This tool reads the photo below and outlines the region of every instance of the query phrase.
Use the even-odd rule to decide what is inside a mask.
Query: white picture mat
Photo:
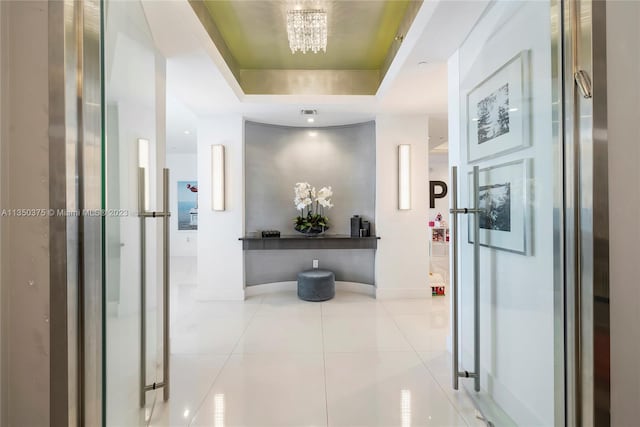
[[[468,161],[471,162],[528,146],[530,142],[529,133],[529,110],[528,71],[528,51],[522,51],[489,77],[472,89],[467,96],[467,125]],[[478,103],[505,85],[509,86],[509,132],[501,135],[482,143],[478,142]]]
[[[497,249],[523,254],[530,254],[529,242],[530,228],[528,179],[531,159],[524,159],[479,170],[479,187],[510,183],[510,231],[480,229],[480,245]],[[474,217],[469,216],[468,225],[468,242],[473,244],[473,237]],[[473,174],[469,173],[469,206],[473,206]]]

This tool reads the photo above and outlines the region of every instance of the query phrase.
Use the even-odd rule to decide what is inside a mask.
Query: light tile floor
[[[320,303],[299,301],[294,291],[249,298],[246,302],[196,302],[191,297],[191,288],[183,285],[174,296],[172,307],[172,396],[168,403],[156,402],[150,426],[347,426],[351,427],[380,426],[481,426],[471,402],[464,392],[454,392],[450,385],[450,357],[446,349],[446,338],[449,332],[448,298],[443,297],[415,300],[380,301],[362,294],[338,292],[335,299]]]

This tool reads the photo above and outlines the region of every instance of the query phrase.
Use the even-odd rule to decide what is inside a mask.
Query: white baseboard
[[[297,281],[287,281],[285,282],[277,282],[250,286],[245,288],[245,294],[247,297],[268,294],[283,291],[297,291]],[[344,291],[364,294],[366,295],[375,296],[375,290],[373,285],[361,283],[351,282],[336,281],[336,291]]]
[[[227,290],[205,289],[197,288],[194,293],[195,299],[199,301],[245,301],[245,291],[241,289],[237,290]]]
[[[347,282],[337,281],[336,284],[337,289],[340,290],[349,292],[360,293],[374,297],[375,297],[375,286],[368,284],[353,282]]]
[[[432,295],[430,287],[425,287],[423,288],[406,288],[388,289],[384,289],[376,288],[375,293],[376,299],[418,299],[431,298]]]
[[[272,293],[284,291],[291,291],[296,290],[297,286],[297,282],[293,281],[286,281],[284,282],[276,282],[264,284],[249,286],[245,288],[245,293],[246,297],[257,296]]]
[[[208,290],[197,289],[195,293],[195,299],[202,301],[243,301],[246,297],[262,295],[283,291],[295,291],[297,288],[297,282],[293,281],[286,281],[256,285],[247,287],[243,290],[234,291],[226,290],[217,291],[214,289],[206,289]],[[408,288],[386,289],[376,288],[369,284],[350,282],[336,281],[336,290],[350,292],[359,293],[372,296],[378,299],[418,299],[431,298],[431,290],[429,287],[421,288]]]

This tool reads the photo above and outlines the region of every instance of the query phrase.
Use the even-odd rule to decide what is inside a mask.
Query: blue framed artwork
[[[198,188],[197,181],[177,181],[178,221],[178,231],[190,231],[197,230],[198,218]]]

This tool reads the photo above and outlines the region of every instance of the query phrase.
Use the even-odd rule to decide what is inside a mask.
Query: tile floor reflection
[[[450,385],[450,356],[446,349],[446,338],[449,332],[449,303],[446,297],[412,300],[379,301],[367,295],[338,291],[335,300],[319,303],[299,301],[294,291],[249,298],[246,302],[199,302],[192,299],[193,286],[178,286],[172,300],[172,394],[169,403],[156,402],[150,426],[347,426],[351,427],[380,426],[481,426],[471,402],[464,392],[454,392]]]

